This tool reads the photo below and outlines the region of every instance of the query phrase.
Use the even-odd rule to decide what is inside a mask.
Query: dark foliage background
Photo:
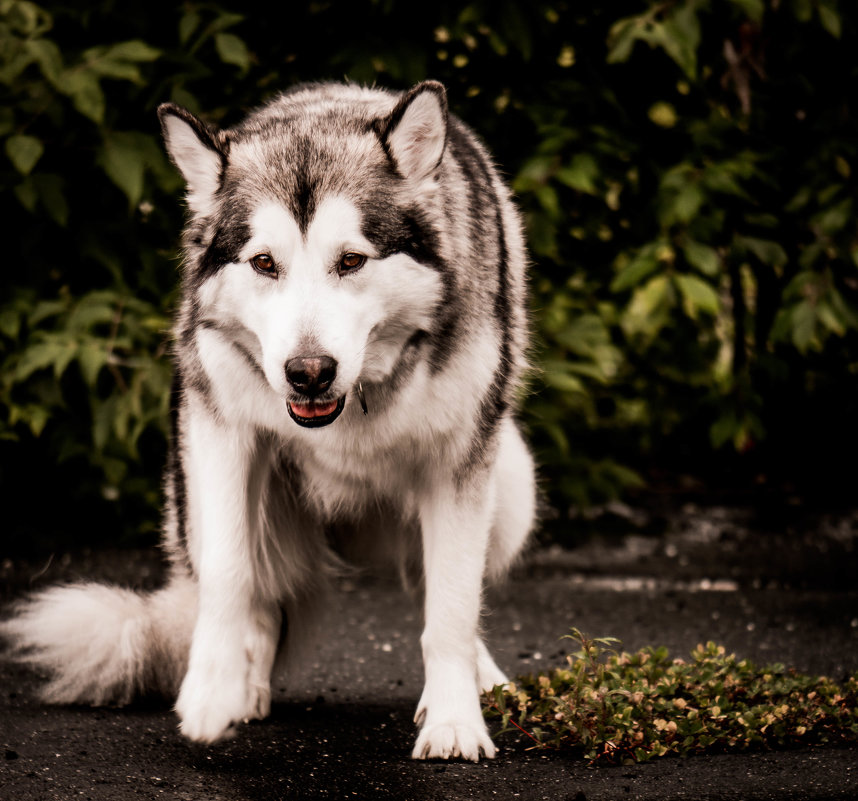
[[[482,134],[509,176],[526,213],[532,255],[537,374],[524,408],[549,499],[559,513],[640,491],[681,486],[771,488],[833,497],[851,488],[858,430],[858,231],[856,227],[858,48],[855,5],[837,0],[672,0],[586,4],[546,0],[412,3],[392,0],[271,4],[141,2],[37,3],[0,0],[0,174],[5,268],[0,276],[0,466],[6,551],[88,542],[141,540],[155,535],[167,425],[171,309],[176,297],[181,182],[161,151],[154,109],[171,99],[219,124],[231,124],[249,107],[295,82],[342,78],[403,88],[428,76],[447,84],[452,108]]]

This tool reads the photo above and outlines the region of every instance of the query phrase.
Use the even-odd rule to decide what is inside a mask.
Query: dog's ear
[[[184,178],[188,187],[187,201],[190,208],[194,213],[207,214],[211,209],[214,195],[220,185],[226,161],[226,145],[214,130],[184,108],[166,102],[157,108],[167,151]]]
[[[403,95],[391,114],[382,121],[378,130],[383,144],[396,165],[398,171],[405,177],[420,180],[429,176],[439,165],[444,152],[447,134],[447,106],[446,93],[443,85],[435,81],[426,81],[417,85]]]

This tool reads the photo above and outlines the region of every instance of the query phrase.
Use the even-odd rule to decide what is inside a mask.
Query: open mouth
[[[323,427],[333,422],[341,413],[345,404],[345,395],[338,399],[324,402],[308,401],[306,403],[288,402],[287,407],[289,414],[295,422],[304,427]]]

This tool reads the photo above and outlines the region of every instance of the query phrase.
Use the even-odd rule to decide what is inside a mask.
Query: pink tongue
[[[318,417],[323,417],[331,414],[337,409],[337,401],[333,401],[325,404],[318,404],[314,402],[304,404],[290,403],[292,410],[297,416],[308,419]]]

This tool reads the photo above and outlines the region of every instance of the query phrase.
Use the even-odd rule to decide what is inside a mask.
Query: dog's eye
[[[250,259],[250,263],[257,272],[264,275],[276,277],[276,266],[273,259],[270,255],[262,253],[264,254],[259,254]]]
[[[358,270],[366,263],[367,257],[361,254],[352,252],[348,252],[341,257],[338,267],[339,274],[341,274]]]

